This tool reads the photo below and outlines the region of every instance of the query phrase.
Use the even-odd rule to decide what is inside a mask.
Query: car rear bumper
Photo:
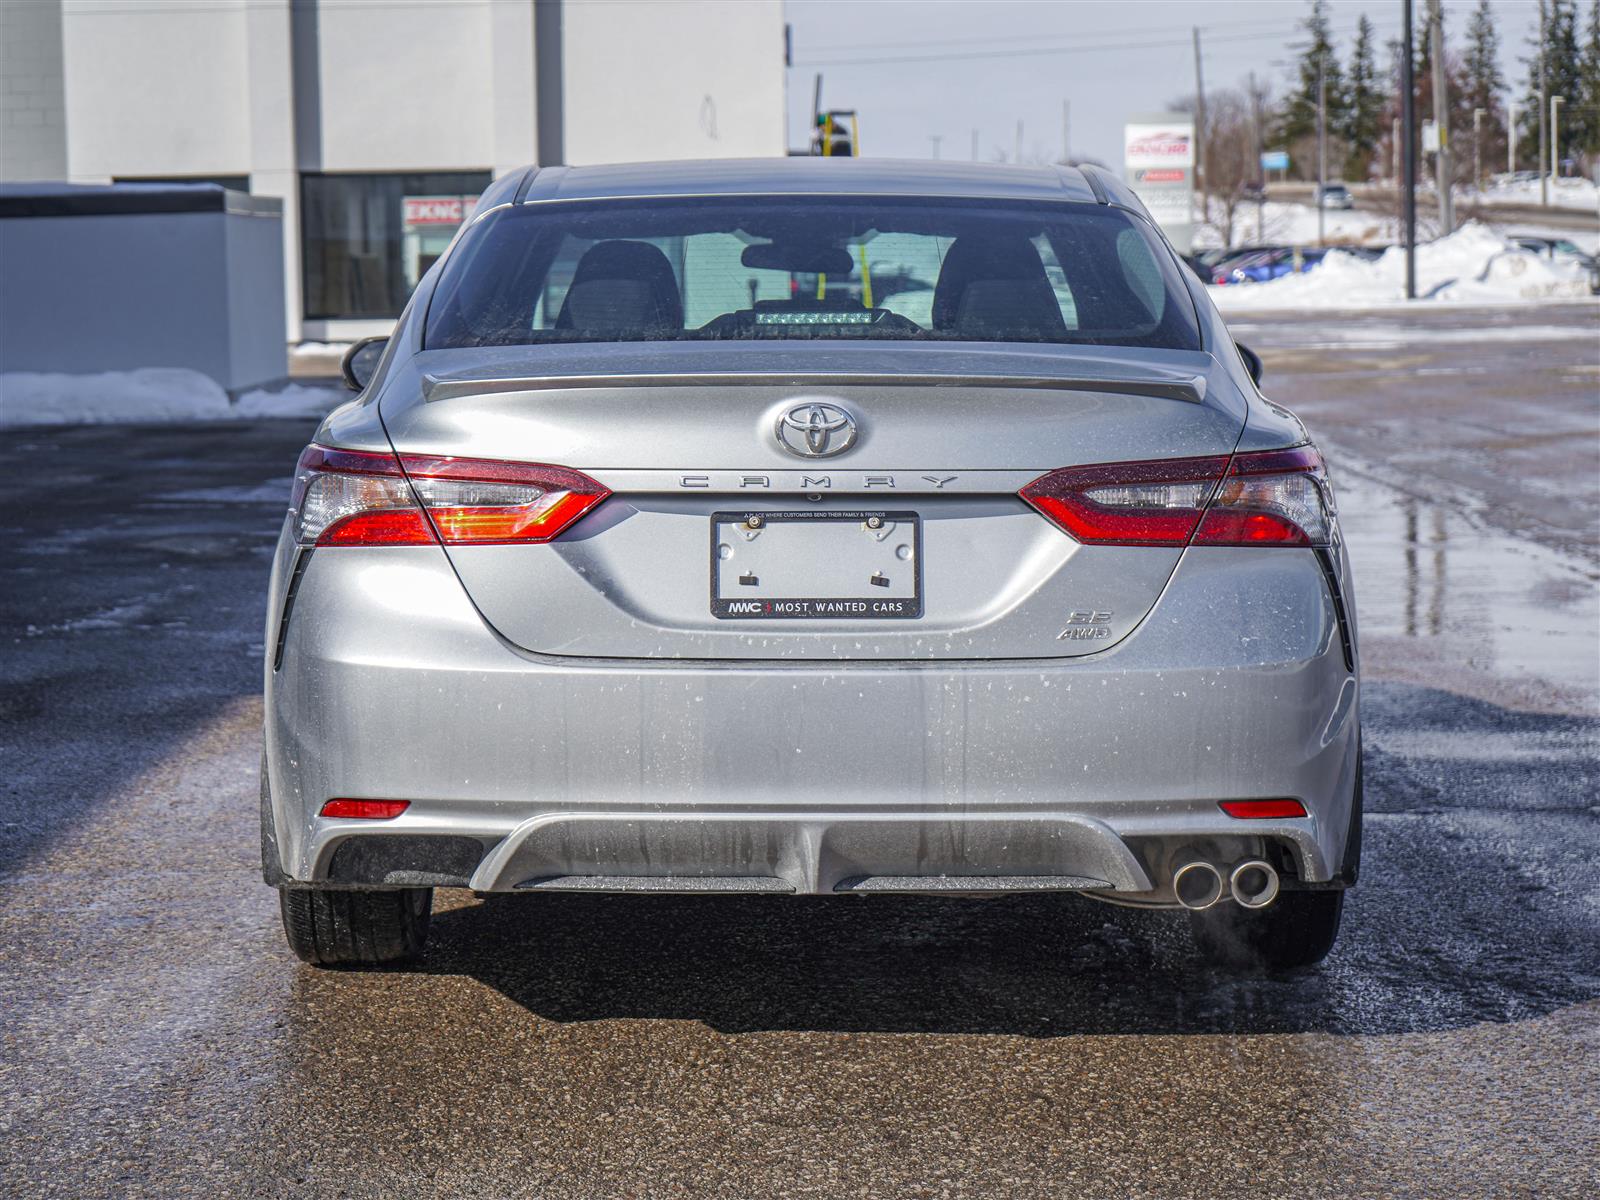
[[[1190,549],[1153,612],[1130,638],[1104,653],[1070,660],[960,663],[688,662],[550,658],[515,650],[482,622],[440,552],[432,547],[316,551],[300,573],[280,651],[269,651],[266,698],[274,882],[377,886],[455,884],[482,889],[776,891],[1083,889],[1161,903],[1172,856],[1186,844],[1226,859],[1280,846],[1298,884],[1334,881],[1343,858],[1355,780],[1357,681],[1347,667],[1329,584],[1310,550]],[[316,815],[330,797],[409,799],[406,813],[389,821],[333,820]],[[1298,820],[1236,821],[1218,809],[1218,800],[1295,797],[1309,814]],[[278,646],[292,549],[281,552],[268,647]]]

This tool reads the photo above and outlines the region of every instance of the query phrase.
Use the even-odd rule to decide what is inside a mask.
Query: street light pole
[[[1199,26],[1193,26],[1193,42],[1195,65],[1196,97],[1195,162],[1195,174],[1198,185],[1202,225],[1209,219],[1207,168],[1205,145],[1206,141],[1206,116],[1202,64],[1201,31]]]
[[[1559,106],[1565,102],[1565,97],[1561,95],[1550,96],[1550,172],[1552,181],[1559,179],[1559,167],[1560,163],[1558,125]]]
[[[1539,155],[1537,164],[1540,181],[1540,205],[1547,207],[1549,203],[1548,184],[1545,168],[1547,146],[1546,103],[1547,99],[1546,58],[1546,46],[1547,28],[1545,0],[1539,0],[1539,40],[1537,65],[1540,99],[1538,115],[1539,125]]]
[[[1325,245],[1325,199],[1326,177],[1326,103],[1325,68],[1326,52],[1318,57],[1318,98],[1317,121],[1318,163],[1317,211],[1318,219],[1318,245]]]
[[[1482,119],[1486,114],[1486,109],[1475,106],[1473,115],[1474,147],[1474,171],[1473,175],[1474,187],[1481,191],[1483,184],[1481,157],[1481,127]]]
[[[1404,175],[1402,197],[1406,267],[1406,298],[1412,300],[1416,298],[1415,246],[1416,221],[1415,204],[1416,166],[1415,143],[1413,17],[1412,0],[1402,0],[1403,22],[1401,75]]]

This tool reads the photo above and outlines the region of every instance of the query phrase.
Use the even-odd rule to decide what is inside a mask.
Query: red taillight
[[[1020,496],[1081,542],[1128,545],[1184,545],[1189,541],[1205,505],[1228,466],[1226,455],[1199,458],[1115,463],[1064,468],[1050,473],[1023,487]]]
[[[407,545],[432,544],[436,541],[393,455],[360,451],[334,450],[312,444],[302,453],[297,467],[290,507],[295,515],[297,539],[304,544],[331,545]]]
[[[1240,819],[1271,819],[1304,818],[1307,814],[1302,802],[1292,799],[1268,799],[1264,800],[1235,800],[1219,802],[1219,806],[1228,816]]]
[[[301,543],[332,546],[377,545],[537,543],[551,541],[609,495],[609,490],[581,473],[560,467],[500,461],[333,450],[313,445],[300,456],[292,503],[297,522],[297,536]]]
[[[1326,546],[1331,536],[1332,518],[1323,463],[1315,448],[1304,446],[1293,449],[1209,457],[1102,464],[1065,468],[1045,475],[1021,489],[1021,497],[1079,541],[1095,544],[1159,546],[1208,545]]]
[[[459,458],[401,456],[401,462],[436,529],[446,544],[543,543],[555,538],[610,495],[607,488],[579,472],[557,466]]]
[[[410,801],[398,800],[371,800],[341,798],[328,800],[320,811],[320,816],[330,818],[384,820],[400,816],[409,806]]]
[[[1319,453],[1310,445],[1291,449],[1234,455],[1228,474],[1207,511],[1194,538],[1195,545],[1269,545],[1294,546],[1328,545],[1332,530],[1332,511],[1324,465]]]

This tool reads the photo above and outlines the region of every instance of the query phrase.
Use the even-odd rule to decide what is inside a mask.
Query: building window
[[[301,226],[304,316],[308,319],[394,318],[399,314],[422,275],[447,246],[456,229],[492,178],[489,171],[385,174],[304,174],[301,178]]]

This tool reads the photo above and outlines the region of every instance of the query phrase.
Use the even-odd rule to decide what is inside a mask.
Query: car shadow
[[[541,1018],[564,1023],[629,1018],[695,1020],[721,1031],[787,1030],[1000,1033],[1047,1037],[1077,1034],[1408,1033],[1528,1019],[1600,997],[1600,943],[1590,897],[1600,870],[1582,849],[1596,840],[1589,789],[1600,767],[1580,756],[1600,727],[1593,720],[1515,712],[1433,689],[1383,683],[1366,689],[1368,798],[1362,882],[1349,896],[1340,942],[1322,967],[1296,974],[1239,974],[1206,964],[1190,944],[1187,914],[1123,909],[1068,895],[1017,895],[988,899],[908,896],[830,897],[507,895],[437,906],[429,952],[416,971],[474,977]]]

